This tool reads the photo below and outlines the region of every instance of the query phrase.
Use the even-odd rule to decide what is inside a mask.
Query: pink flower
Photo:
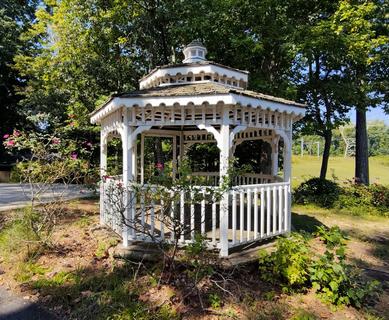
[[[78,156],[76,152],[72,152],[70,157],[72,158],[70,159],[76,160]]]
[[[20,131],[15,129],[13,132],[13,135],[16,137],[20,136]]]
[[[15,142],[14,140],[10,140],[8,141],[7,142],[7,146],[12,146],[16,143]]]
[[[60,143],[60,139],[58,138],[53,138],[52,141],[52,143],[57,145],[58,144]]]
[[[73,121],[68,124],[73,127],[74,125],[75,127],[75,122]]]
[[[7,139],[11,136],[9,134],[5,134],[3,137],[3,139]]]
[[[163,170],[164,168],[164,164],[162,163],[158,163],[157,162],[156,167],[158,170]]]

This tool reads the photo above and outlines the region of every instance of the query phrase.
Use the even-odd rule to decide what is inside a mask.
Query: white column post
[[[131,154],[132,158],[132,179],[130,179],[134,182],[137,182],[138,174],[138,165],[137,156],[138,152],[137,147],[137,137],[135,137],[135,139],[133,142],[133,146]]]
[[[272,163],[271,174],[274,178],[277,176],[278,172],[278,146],[279,138],[278,136],[274,136],[272,140],[272,152],[271,157]]]
[[[284,171],[283,175],[285,183],[286,182],[290,182],[291,176],[291,153],[290,138],[288,142],[285,141],[285,137],[284,139]],[[287,134],[287,138],[289,138],[289,134]]]
[[[100,139],[100,224],[104,224],[105,222],[104,215],[105,217],[105,200],[104,181],[103,177],[107,174],[107,137],[101,130]]]
[[[123,110],[123,128],[122,137],[123,159],[123,171],[124,205],[124,216],[125,224],[123,224],[123,229],[122,233],[123,241],[123,246],[126,247],[128,246],[129,235],[133,236],[134,230],[127,225],[131,222],[131,209],[132,203],[131,195],[128,191],[129,182],[133,180],[133,142],[131,138],[132,130],[129,126],[128,111],[125,107]]]
[[[173,155],[172,170],[173,180],[176,180],[177,168],[177,135],[173,136]]]
[[[230,130],[229,123],[228,110],[226,106],[223,106],[223,123],[221,126],[219,139],[218,143],[220,150],[220,186],[223,186],[223,177],[228,177],[228,173],[230,158],[230,151],[232,143],[230,141]],[[220,256],[224,257],[228,255],[228,226],[229,206],[228,208],[229,200],[229,190],[225,190],[225,191],[220,202]]]
[[[144,149],[145,137],[143,133],[141,135],[141,147],[140,164],[141,174],[140,183],[143,184],[144,184]]]
[[[291,153],[292,141],[292,130],[285,132],[284,143],[284,180],[285,182],[289,182],[288,191],[288,214],[287,231],[290,232],[291,230],[291,159],[292,151]]]

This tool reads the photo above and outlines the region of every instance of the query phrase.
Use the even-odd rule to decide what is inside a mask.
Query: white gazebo
[[[247,90],[248,72],[225,66],[206,60],[207,49],[198,41],[193,41],[184,50],[185,59],[179,64],[157,67],[140,80],[140,90],[113,96],[101,107],[92,113],[90,122],[101,125],[101,177],[105,176],[107,167],[107,143],[111,136],[120,136],[123,148],[123,173],[119,178],[124,187],[145,183],[144,156],[144,141],[146,136],[168,137],[172,138],[173,154],[173,178],[177,174],[179,166],[189,146],[198,143],[216,143],[220,151],[219,172],[196,172],[192,174],[210,177],[218,184],[228,173],[230,162],[238,145],[248,140],[263,140],[271,146],[271,171],[264,173],[250,173],[235,177],[233,186],[225,192],[218,203],[207,204],[203,198],[198,204],[190,200],[190,195],[183,195],[172,209],[182,221],[191,225],[191,233],[180,237],[179,242],[183,245],[193,240],[195,231],[205,235],[211,247],[219,249],[221,256],[227,256],[233,248],[289,232],[291,225],[291,195],[290,191],[291,167],[292,123],[304,117],[305,105],[279,98]],[[130,241],[147,241],[144,235],[139,234],[131,225],[123,225],[120,220],[114,218],[113,208],[107,201],[105,189],[109,179],[104,178],[101,185],[100,201],[101,223],[108,224],[123,236],[123,245],[127,247]],[[154,218],[158,210],[157,206],[151,209],[151,221],[140,217],[140,222],[157,238],[171,242],[173,235],[162,222],[158,224]],[[135,210],[144,210],[140,197],[134,197],[125,210],[125,217],[135,218]],[[283,173],[279,177],[279,149],[283,152]],[[193,216],[188,221],[187,214]]]

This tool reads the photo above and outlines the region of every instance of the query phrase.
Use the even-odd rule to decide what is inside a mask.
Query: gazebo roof
[[[148,89],[138,90],[127,93],[113,95],[113,97],[125,98],[136,97],[155,97],[178,96],[205,95],[234,93],[250,97],[258,98],[266,100],[278,102],[303,108],[307,107],[306,105],[289,100],[260,93],[248,90],[247,90],[225,86],[214,82],[208,82],[206,83],[180,84],[162,87],[156,87]]]
[[[115,110],[121,106],[141,105],[140,100],[144,100],[144,105],[152,103],[150,99],[161,99],[172,98],[178,104],[181,98],[188,98],[192,101],[195,100],[191,98],[200,97],[206,102],[207,96],[212,97],[230,96],[235,98],[236,103],[244,105],[249,105],[253,107],[260,107],[267,109],[293,112],[296,114],[303,114],[305,110],[306,105],[289,100],[244,89],[234,88],[213,82],[200,83],[178,84],[168,86],[156,87],[124,93],[112,95],[110,99],[99,108],[90,114],[92,123],[98,122],[103,116]],[[156,102],[158,106],[163,101]],[[247,97],[249,101],[241,99]],[[173,104],[166,101],[165,104]]]
[[[300,103],[252,91],[246,89],[249,72],[225,66],[205,59],[207,51],[200,41],[194,41],[184,48],[185,59],[184,63],[157,67],[140,80],[140,89],[131,92],[112,95],[109,100],[91,114],[91,123],[98,123],[106,116],[122,107],[141,107],[150,106],[154,107],[179,105],[184,106],[189,104],[198,105],[206,104],[215,105],[222,103],[231,106],[240,106],[265,109],[292,114],[302,117],[305,113],[305,105]]]

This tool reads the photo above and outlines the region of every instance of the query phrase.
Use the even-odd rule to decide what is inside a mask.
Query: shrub
[[[303,204],[311,203],[323,207],[327,208],[332,207],[339,197],[341,193],[341,189],[337,183],[328,180],[316,178],[312,178],[302,183],[297,189],[294,194],[294,199],[296,203]]]
[[[346,237],[339,227],[338,226],[334,226],[329,229],[327,227],[323,226],[316,226],[317,230],[314,234],[319,237],[319,239],[323,241],[326,245],[328,247],[332,249],[338,246],[346,244],[345,243]]]
[[[338,227],[334,227],[330,229],[318,228],[318,233],[326,245],[326,252],[317,259],[314,260],[309,269],[311,283],[313,288],[324,300],[336,305],[352,305],[358,308],[377,290],[378,285],[377,281],[368,282],[363,280],[356,268],[346,263],[345,246],[345,238]]]
[[[310,261],[309,250],[306,239],[302,234],[294,233],[288,238],[278,238],[276,245],[276,250],[270,254],[263,250],[260,251],[259,264],[260,277],[264,280],[274,283],[281,283],[285,286],[282,288],[286,291],[295,288],[304,288],[309,279],[308,268]]]
[[[355,215],[373,214],[384,215],[386,216],[389,215],[389,187],[377,184],[373,184],[369,186],[359,184],[349,183],[343,187],[343,191],[339,198],[335,203],[335,207],[341,209],[345,209]]]
[[[369,190],[371,194],[371,200],[372,204],[385,210],[389,210],[389,187],[387,186],[377,184],[373,184],[369,186]]]
[[[312,287],[324,300],[336,305],[352,305],[358,308],[376,293],[378,286],[376,281],[369,282],[363,280],[356,268],[346,263],[345,244],[346,239],[341,231],[337,226],[330,229],[319,227],[317,233],[326,246],[325,254],[317,255],[309,248],[306,238],[302,235],[298,234],[293,234],[289,239],[285,238],[281,238],[277,239],[276,250],[270,254],[262,251],[260,253],[259,263],[260,277],[264,280],[282,285],[284,291],[297,290],[303,290]]]

